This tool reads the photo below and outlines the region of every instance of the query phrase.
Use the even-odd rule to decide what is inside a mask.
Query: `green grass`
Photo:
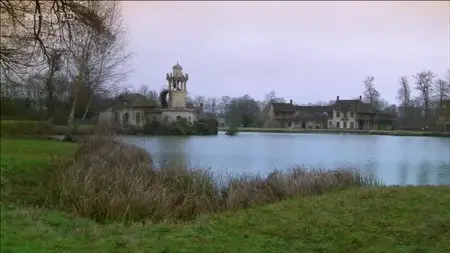
[[[0,180],[2,203],[6,200],[15,199],[24,195],[33,195],[32,191],[45,182],[48,170],[52,165],[52,160],[59,158],[68,158],[72,156],[76,149],[76,145],[71,143],[62,142],[24,139],[15,139],[1,138],[1,171]]]
[[[235,252],[343,252],[377,253],[381,252],[398,253],[421,252],[434,253],[450,251],[448,240],[450,236],[450,189],[446,187],[412,187],[408,188],[360,189],[328,194],[318,197],[311,197],[291,200],[268,206],[202,217],[192,223],[173,225],[110,224],[100,225],[88,220],[74,218],[67,214],[30,208],[2,207],[1,228],[2,252],[40,252],[44,253],[79,252]]]
[[[297,198],[273,204],[237,211],[202,216],[190,223],[170,224],[114,223],[101,225],[90,220],[78,218],[66,213],[38,208],[23,204],[14,204],[2,198],[1,211],[1,252],[45,253],[76,252],[149,252],[153,253],[190,252],[305,252],[342,252],[375,253],[384,252],[395,253],[424,252],[431,253],[450,252],[450,188],[446,186],[436,187],[425,186],[421,187],[406,187],[358,188],[325,194],[320,196]],[[5,188],[16,190],[10,187],[12,183],[27,188],[31,184],[39,184],[39,180],[46,180],[41,175],[44,170],[52,165],[53,154],[65,158],[71,158],[77,145],[52,141],[1,139],[2,196]],[[5,194],[15,194],[19,198],[18,193],[9,191]]]
[[[440,132],[418,131],[414,131],[392,130],[368,130],[346,129],[303,129],[281,128],[245,128],[241,127],[237,129],[240,132],[251,132],[274,133],[345,133],[358,134],[381,135],[404,136],[425,136],[446,137],[450,137],[450,132]],[[219,131],[226,131],[226,128],[220,128]]]

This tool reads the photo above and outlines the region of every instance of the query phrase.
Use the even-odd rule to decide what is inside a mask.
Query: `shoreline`
[[[372,135],[378,135],[401,136],[406,136],[429,137],[450,137],[450,132],[442,132],[420,131],[392,130],[360,130],[350,129],[346,130],[340,129],[300,129],[278,128],[244,128],[240,127],[242,128],[238,128],[238,132],[246,132],[269,133],[304,133],[327,134],[349,134]],[[219,128],[219,131],[227,131],[229,128]]]

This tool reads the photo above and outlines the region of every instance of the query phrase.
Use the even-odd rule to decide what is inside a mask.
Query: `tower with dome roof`
[[[168,107],[171,109],[180,108],[186,108],[187,87],[186,85],[189,78],[188,74],[183,73],[183,69],[181,65],[177,62],[173,67],[172,73],[166,73],[166,79],[168,83],[169,96]]]

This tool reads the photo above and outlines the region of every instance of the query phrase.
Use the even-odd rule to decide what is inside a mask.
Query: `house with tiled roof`
[[[441,126],[444,130],[450,130],[450,99],[448,99],[442,101],[442,108],[440,108],[437,110],[438,118],[437,124]]]
[[[329,118],[332,113],[332,106],[295,106],[294,123],[296,128],[309,129],[320,129],[327,128],[327,123]]]
[[[292,100],[290,100],[290,103],[272,103],[269,109],[269,113],[268,114],[270,119],[275,122],[278,127],[286,127],[290,128],[294,127],[294,123],[295,107]]]
[[[372,129],[392,129],[394,119],[392,115],[378,111],[369,103],[364,103],[361,96],[357,99],[340,99],[338,95],[333,106],[333,112],[331,117],[328,122],[328,128],[335,128],[367,130]]]
[[[292,100],[288,103],[272,103],[269,112],[269,118],[275,122],[278,127],[298,128],[307,129],[321,129],[325,128],[334,129],[359,129],[363,130],[385,128],[385,129],[392,128],[394,119],[391,115],[377,111],[369,104],[363,102],[361,96],[357,99],[340,99],[338,95],[336,100],[332,105],[326,106],[306,106],[294,105]]]

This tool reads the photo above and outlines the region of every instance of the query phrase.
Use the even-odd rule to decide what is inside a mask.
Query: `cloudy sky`
[[[220,97],[224,95],[239,96],[246,94],[258,99],[263,99],[266,93],[273,89],[280,96],[301,103],[332,100],[338,95],[342,98],[358,97],[363,91],[362,81],[369,75],[374,76],[376,85],[385,99],[394,103],[400,76],[411,76],[420,70],[431,70],[443,77],[450,66],[450,5],[448,1],[406,2],[324,2],[245,2],[241,1],[227,2],[204,2],[148,1],[136,2],[122,2],[124,21],[129,32],[130,48],[135,54],[132,64],[134,70],[126,84],[137,87],[143,83],[158,91],[165,83],[165,75],[178,61],[190,76],[187,86],[189,94]]]

